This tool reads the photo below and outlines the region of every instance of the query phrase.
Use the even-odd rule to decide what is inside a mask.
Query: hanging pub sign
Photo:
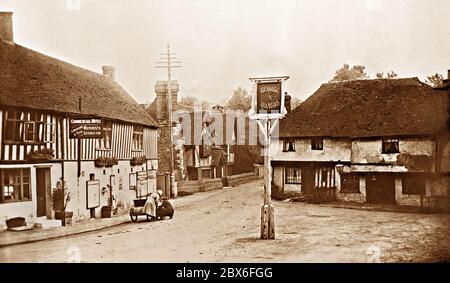
[[[281,104],[282,95],[281,90],[281,82],[261,82],[257,84],[257,90],[256,95],[257,101],[257,105],[256,110],[258,114],[263,112],[270,113],[282,113]]]
[[[98,138],[102,138],[102,118],[82,117],[69,117],[69,137],[73,139],[79,139]]]
[[[252,103],[252,107],[249,113],[251,118],[256,119],[269,119],[280,118],[286,114],[286,111],[284,103],[284,81],[290,77],[284,76],[279,77],[249,78],[254,83],[254,87]]]

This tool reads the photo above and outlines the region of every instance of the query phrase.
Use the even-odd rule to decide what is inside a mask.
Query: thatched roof
[[[383,79],[350,81],[324,84],[311,96],[298,107],[281,120],[280,127],[280,137],[311,137],[315,136],[334,137],[372,137],[422,135],[434,134],[444,127],[449,117],[449,97],[446,91],[436,90],[414,78],[405,79]]]
[[[16,44],[0,41],[0,105],[12,106],[46,110],[72,114],[95,115],[95,116],[156,127],[156,123],[121,86],[107,76],[90,71],[42,54]],[[79,111],[79,100],[81,96],[81,111]]]

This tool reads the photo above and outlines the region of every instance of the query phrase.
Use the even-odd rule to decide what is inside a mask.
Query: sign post
[[[284,76],[279,77],[249,78],[254,84],[254,94],[252,102],[252,108],[249,113],[250,119],[256,120],[264,136],[264,203],[261,209],[261,239],[275,239],[275,227],[274,208],[271,202],[271,186],[272,168],[270,162],[270,152],[271,134],[277,126],[279,120],[285,116],[286,112],[284,101],[284,82],[290,77]]]

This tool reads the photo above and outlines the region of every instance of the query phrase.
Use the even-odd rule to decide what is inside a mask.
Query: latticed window
[[[47,143],[55,143],[56,123],[46,123],[45,125],[44,138],[44,142]]]
[[[301,169],[299,168],[291,167],[287,167],[286,170],[285,179],[285,183],[288,184],[301,184]]]
[[[5,118],[4,139],[6,143],[40,143],[43,141],[42,132],[44,124],[41,120],[41,114],[34,112],[29,113],[21,111],[13,111],[6,111]]]
[[[12,169],[0,169],[0,194],[0,203],[7,202],[23,201],[27,200],[31,200],[30,181],[30,168],[14,168]]]
[[[143,127],[141,126],[134,126],[133,129],[133,150],[143,150]]]
[[[397,139],[383,139],[382,144],[382,153],[399,153],[399,140]]]
[[[295,140],[293,139],[284,139],[283,142],[283,151],[288,152],[295,152]]]
[[[314,150],[323,150],[323,138],[312,138],[311,141],[311,149]]]
[[[103,149],[111,149],[112,131],[112,122],[110,121],[103,121],[102,132],[102,138],[98,140],[98,148]]]

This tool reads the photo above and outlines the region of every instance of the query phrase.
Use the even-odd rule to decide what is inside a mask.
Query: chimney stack
[[[111,66],[104,66],[102,67],[103,73],[103,74],[107,76],[113,80],[115,80],[115,67]]]
[[[0,12],[0,39],[1,39],[8,42],[14,42],[13,37],[13,12]]]
[[[287,113],[290,113],[291,111],[291,97],[286,91],[285,96],[284,103]]]

